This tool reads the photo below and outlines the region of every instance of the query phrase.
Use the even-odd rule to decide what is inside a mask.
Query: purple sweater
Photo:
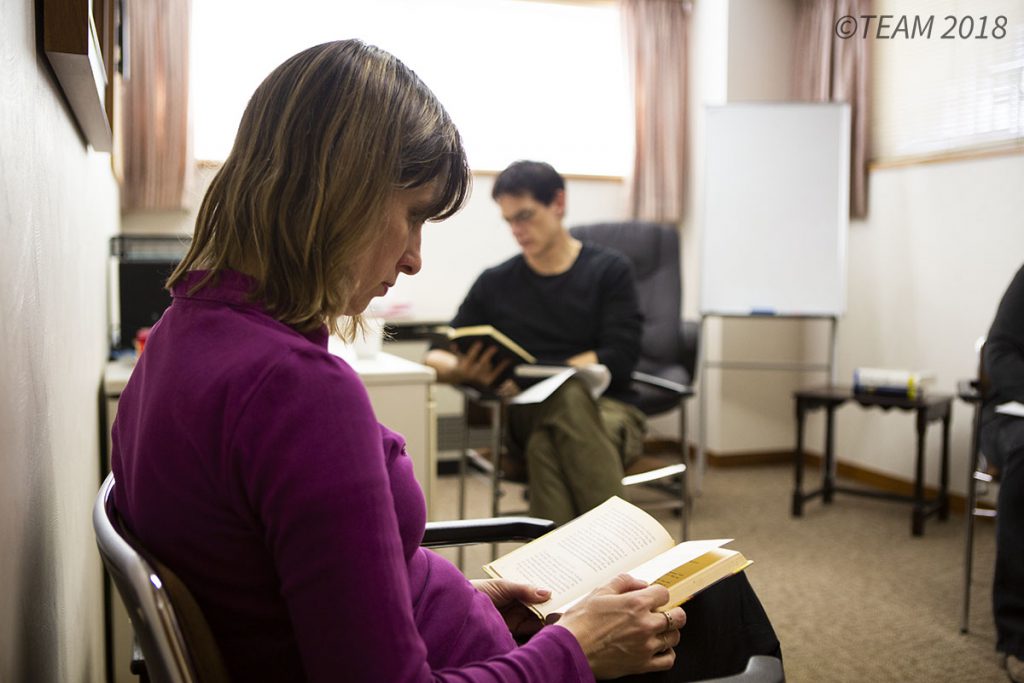
[[[246,299],[253,281],[231,271],[193,295],[186,294],[198,274],[173,289],[174,302],[156,326],[120,400],[113,432],[114,503],[133,534],[189,586],[206,615],[234,681],[593,681],[579,644],[566,629],[550,625],[518,649],[498,612],[446,559],[419,547],[426,518],[424,501],[402,438],[377,423],[363,385],[348,364],[328,353],[326,329],[304,336],[266,314],[261,306]]]

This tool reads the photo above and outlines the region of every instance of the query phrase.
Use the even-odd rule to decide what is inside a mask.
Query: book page
[[[1005,403],[998,405],[995,410],[996,413],[1004,414],[1019,417],[1024,417],[1024,405],[1016,401],[1010,401]]]
[[[543,615],[561,611],[565,604],[582,596],[614,577],[672,547],[674,542],[670,534],[650,515],[618,497],[612,497],[603,504],[541,538],[512,552],[484,567],[485,571],[492,576],[529,583],[552,590],[552,596],[547,602],[533,606]]]
[[[684,542],[635,567],[629,569],[626,573],[649,584],[655,582],[688,563],[732,541],[734,539],[714,539]],[[584,594],[563,606],[563,610],[569,608],[585,595]]]
[[[677,568],[703,555],[732,541],[734,539],[715,539],[684,542],[633,569],[628,573],[634,577],[652,583]]]

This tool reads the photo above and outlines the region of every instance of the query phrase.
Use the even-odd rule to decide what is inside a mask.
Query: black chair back
[[[615,249],[627,257],[633,266],[640,309],[643,316],[641,354],[637,366],[639,372],[677,385],[688,386],[693,383],[696,357],[696,339],[692,340],[692,348],[686,348],[681,311],[682,293],[679,236],[675,226],[639,221],[626,221],[572,227],[569,233],[584,243],[592,243]],[[635,382],[633,402],[648,415],[660,414],[678,406],[680,395],[676,392],[663,390],[649,383]]]

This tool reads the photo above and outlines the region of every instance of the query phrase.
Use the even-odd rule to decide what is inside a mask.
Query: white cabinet
[[[357,359],[348,347],[336,343],[332,337],[330,350],[344,359],[357,371],[367,389],[372,406],[379,422],[404,436],[407,443],[407,452],[413,460],[415,475],[423,490],[427,505],[428,519],[433,519],[432,500],[436,485],[437,456],[436,405],[434,396],[436,373],[432,368],[388,353],[379,353],[372,359]]]

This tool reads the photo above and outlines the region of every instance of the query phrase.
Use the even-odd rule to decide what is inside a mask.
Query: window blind
[[[873,11],[880,17],[888,15],[886,30],[879,29],[880,18],[871,25],[873,89],[872,96],[872,159],[880,163],[933,158],[964,153],[1024,148],[1024,2],[1014,0],[875,0]],[[893,31],[906,16],[907,33]]]

